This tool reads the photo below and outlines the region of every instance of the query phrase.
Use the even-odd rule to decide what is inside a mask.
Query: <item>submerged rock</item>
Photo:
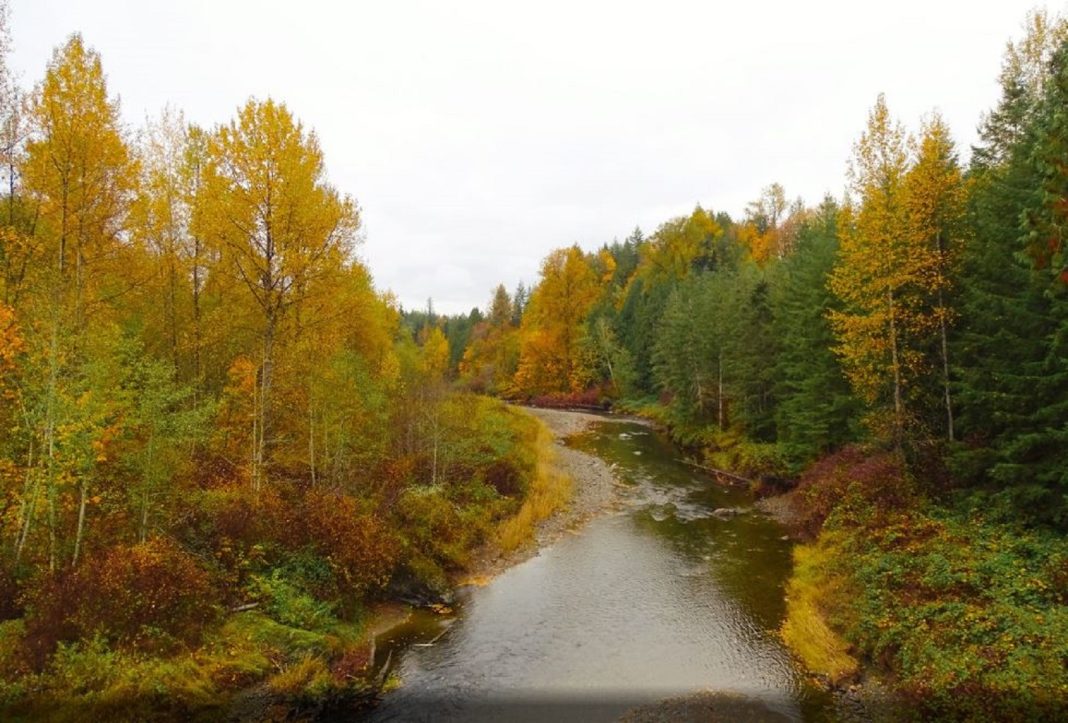
[[[731,508],[716,508],[711,514],[715,517],[722,520],[729,520],[740,515],[745,515],[749,509],[737,507],[733,507]]]

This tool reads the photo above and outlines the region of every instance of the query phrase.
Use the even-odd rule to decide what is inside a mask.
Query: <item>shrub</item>
[[[522,472],[516,464],[509,460],[501,459],[490,463],[483,472],[483,479],[501,496],[515,496],[523,491],[524,483]]]
[[[14,619],[20,617],[23,611],[19,601],[21,594],[19,582],[11,568],[5,562],[0,562],[0,621]]]
[[[209,710],[217,715],[221,697],[218,689],[202,667],[190,655],[171,658],[146,657],[135,652],[114,650],[99,636],[74,643],[60,644],[44,673],[29,680],[22,679],[19,694],[0,704],[3,711],[18,719],[24,714],[28,719],[73,722],[89,720],[126,721],[185,720]]]
[[[429,560],[449,568],[458,567],[466,561],[466,553],[473,543],[472,536],[476,531],[465,525],[459,506],[447,497],[443,487],[433,487],[409,488],[398,500],[396,515],[403,533],[411,548]]]
[[[234,605],[243,602],[240,596],[251,574],[269,569],[279,558],[280,551],[297,547],[300,542],[293,537],[299,529],[292,519],[300,513],[295,506],[283,498],[276,485],[265,486],[255,500],[248,485],[234,483],[203,490],[184,499],[184,508],[175,516],[182,522],[174,532],[185,548],[195,552],[213,572],[227,604]]]
[[[205,625],[217,617],[216,595],[208,576],[193,557],[166,538],[157,538],[141,544],[114,547],[88,560],[77,568],[58,575],[44,575],[26,593],[27,637],[40,660],[52,650],[57,642],[100,635],[103,639],[124,645],[156,647],[177,643],[195,643]]]
[[[915,489],[899,455],[893,452],[872,450],[853,445],[813,463],[802,475],[798,485],[799,496],[803,503],[803,518],[799,526],[809,537],[814,537],[832,512],[856,517],[900,511],[913,505],[917,500]]]
[[[282,570],[275,569],[270,575],[253,575],[249,583],[248,592],[252,598],[261,602],[266,613],[275,620],[287,626],[308,629],[320,628],[334,621],[334,607],[328,603],[317,600],[287,579]]]
[[[905,691],[921,705],[928,716],[975,720],[1003,719],[1054,720],[1068,708],[1068,611],[1063,590],[1055,587],[1056,571],[1068,558],[1068,543],[1054,533],[986,522],[981,512],[930,507],[925,514],[905,513],[879,527],[870,527],[849,535],[843,553],[849,561],[858,594],[852,604],[857,614],[847,633],[867,655],[897,672]]]
[[[1056,533],[988,521],[981,509],[959,504],[953,508],[933,505],[872,515],[859,526],[854,516],[833,511],[815,543],[796,548],[797,565],[789,585],[788,618],[783,635],[805,661],[819,668],[834,667],[835,651],[856,653],[888,673],[925,720],[1061,720],[1068,707],[1068,602],[1063,584],[1068,558],[1068,542]],[[834,641],[839,634],[853,645],[849,652]]]
[[[301,519],[306,543],[328,561],[337,576],[353,597],[382,588],[388,581],[398,555],[397,540],[391,531],[362,507],[354,497],[326,490],[310,489],[304,497]]]
[[[317,599],[325,601],[337,601],[343,597],[349,597],[348,591],[338,584],[338,580],[331,563],[308,546],[300,550],[283,555],[282,563],[274,570],[293,585]]]
[[[25,625],[23,620],[9,620],[0,623],[0,680],[11,680],[27,672],[27,657],[25,647]]]

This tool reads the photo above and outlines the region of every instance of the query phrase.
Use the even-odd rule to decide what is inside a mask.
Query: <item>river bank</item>
[[[592,425],[602,421],[604,417],[588,413],[536,408],[521,408],[546,427],[552,438],[551,448],[538,450],[547,458],[539,461],[548,466],[547,474],[567,481],[566,502],[550,512],[548,516],[534,523],[532,534],[510,550],[503,547],[498,540],[491,540],[475,555],[472,563],[453,579],[454,586],[483,585],[505,570],[535,555],[568,531],[573,530],[598,513],[610,507],[615,497],[618,484],[609,465],[599,458],[565,446],[565,440],[587,430]]]

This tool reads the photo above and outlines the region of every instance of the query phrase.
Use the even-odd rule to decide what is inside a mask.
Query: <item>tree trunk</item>
[[[172,247],[171,253],[173,257],[169,260],[168,321],[170,328],[170,340],[172,363],[177,371],[179,367],[178,319],[177,308],[177,266],[176,252]]]
[[[50,349],[48,393],[46,406],[45,443],[47,454],[46,470],[48,489],[49,564],[50,571],[54,572],[56,567],[56,549],[57,545],[56,524],[55,434],[58,375],[58,323],[58,303],[56,308],[52,310],[54,314]]]
[[[941,342],[941,352],[943,367],[943,378],[944,392],[947,420],[947,435],[950,442],[955,441],[955,431],[950,382],[950,376],[948,356],[947,326],[945,316],[945,308],[942,301],[942,291],[939,289],[939,299]]]
[[[74,549],[72,559],[72,566],[76,567],[78,563],[84,537],[88,484],[88,476],[83,474],[80,486],[80,490],[79,509],[76,532]]]
[[[18,551],[19,543],[30,506],[34,475],[33,474],[33,457],[34,453],[33,440],[31,435],[28,447],[24,481],[22,494],[20,498],[19,509],[16,525],[15,543],[12,550]]]
[[[893,379],[894,417],[894,433],[896,446],[900,447],[903,440],[903,406],[901,369],[899,355],[894,296],[891,289],[888,294],[890,333],[891,362]]]
[[[22,513],[14,551],[14,560],[16,567],[21,559],[22,554],[32,526],[32,521],[36,513],[36,504],[39,493],[40,481],[40,474],[34,474],[33,441],[31,437],[27,459],[26,479]]]
[[[143,472],[140,518],[138,539],[141,543],[145,542],[147,538],[147,534],[149,514],[149,505],[151,493],[151,489],[152,471],[154,459],[154,435],[150,435],[149,439],[146,446],[146,455],[144,468]]]
[[[273,367],[273,343],[276,321],[273,316],[268,317],[263,339],[262,363],[261,364],[257,438],[255,443],[253,463],[253,479],[254,491],[257,497],[262,487],[266,460],[266,450],[268,442],[269,404]]]
[[[315,436],[314,410],[309,391],[308,415],[309,427],[308,431],[309,447],[309,464],[311,476],[311,482],[313,486],[316,484],[316,467],[315,444],[314,440]]]
[[[16,546],[14,560],[16,567],[20,561],[27,542],[28,538],[36,512],[37,501],[40,493],[40,481],[36,474],[30,497],[27,511],[22,523],[20,534]]]
[[[725,416],[724,399],[723,366],[723,353],[721,348],[718,355],[717,372],[717,423],[720,429],[724,429]]]
[[[201,383],[201,349],[202,341],[200,295],[201,291],[200,266],[200,241],[194,235],[194,261],[192,270],[193,278],[192,299],[193,307],[192,311],[193,321],[194,346],[193,351],[193,398],[194,408],[198,403],[198,399]]]

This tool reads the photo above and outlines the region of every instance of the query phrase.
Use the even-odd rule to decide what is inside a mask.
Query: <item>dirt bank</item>
[[[783,494],[762,498],[755,503],[755,507],[780,523],[795,539],[800,537],[800,528],[805,519],[796,489]]]

